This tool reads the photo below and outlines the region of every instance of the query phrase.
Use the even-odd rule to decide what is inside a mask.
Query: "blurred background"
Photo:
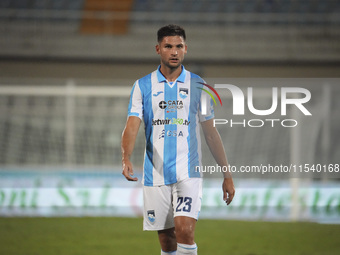
[[[271,220],[309,220],[321,222],[340,222],[340,159],[340,107],[338,98],[340,94],[340,2],[335,0],[225,0],[170,0],[166,1],[146,0],[1,0],[0,5],[0,216],[140,216],[142,202],[141,183],[127,183],[121,174],[120,139],[125,124],[130,91],[134,81],[155,70],[159,63],[159,56],[155,53],[156,33],[161,26],[173,23],[184,26],[187,36],[188,52],[184,64],[187,69],[202,76],[209,84],[223,83],[234,84],[246,91],[247,87],[254,87],[254,102],[257,108],[268,109],[272,101],[272,87],[303,87],[311,92],[312,98],[306,106],[313,116],[305,116],[291,106],[286,117],[278,110],[269,118],[280,119],[296,119],[299,124],[293,128],[265,125],[259,128],[224,125],[218,127],[227,152],[230,164],[237,167],[259,165],[285,166],[296,165],[298,173],[293,174],[276,172],[271,174],[251,173],[234,173],[237,195],[231,207],[224,207],[220,192],[221,173],[205,174],[205,189],[201,217],[209,218]],[[141,178],[145,144],[141,127],[132,159],[136,169],[135,173]],[[232,120],[232,99],[230,93],[221,90],[223,106],[216,106],[216,118]],[[208,148],[203,146],[204,165],[215,165]],[[245,116],[234,121],[254,119],[266,120],[267,116],[255,116],[247,112]]]

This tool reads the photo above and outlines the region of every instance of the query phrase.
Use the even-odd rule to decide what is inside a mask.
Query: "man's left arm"
[[[229,205],[233,199],[235,194],[235,190],[232,177],[230,172],[228,163],[225,151],[219,132],[213,124],[213,119],[211,119],[201,123],[206,142],[217,164],[223,168],[228,170],[223,172],[224,180],[222,185],[223,195],[223,200]]]

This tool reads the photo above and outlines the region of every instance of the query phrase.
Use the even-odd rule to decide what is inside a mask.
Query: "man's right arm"
[[[127,119],[126,125],[122,134],[121,146],[122,156],[122,163],[123,171],[122,173],[128,181],[136,181],[139,179],[136,177],[132,177],[134,173],[133,174],[133,169],[132,164],[130,160],[130,156],[131,156],[134,148],[136,139],[138,132],[140,126],[141,120],[139,117],[131,116]]]

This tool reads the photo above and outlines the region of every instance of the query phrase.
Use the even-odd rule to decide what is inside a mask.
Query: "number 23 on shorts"
[[[176,212],[184,211],[185,212],[190,212],[191,210],[192,198],[190,197],[178,197],[177,202]]]

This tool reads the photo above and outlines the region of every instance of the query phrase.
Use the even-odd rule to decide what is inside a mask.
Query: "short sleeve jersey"
[[[195,169],[201,165],[201,144],[199,123],[213,118],[214,114],[212,102],[206,104],[206,110],[204,116],[201,112],[201,103],[204,91],[202,90],[204,81],[197,75],[187,71],[182,65],[182,71],[177,80],[171,83],[167,81],[160,71],[160,65],[157,70],[138,80],[134,84],[131,93],[128,111],[128,116],[135,116],[144,121],[146,144],[142,184],[146,186],[153,186],[168,185],[187,178],[201,177],[201,173]]]

